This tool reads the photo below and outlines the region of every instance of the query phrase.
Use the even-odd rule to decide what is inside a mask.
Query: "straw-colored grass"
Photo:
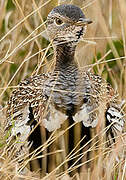
[[[4,124],[6,120],[5,114],[7,101],[10,96],[12,91],[18,84],[21,80],[34,74],[38,74],[44,72],[50,72],[53,68],[54,64],[53,55],[53,49],[51,44],[49,43],[47,35],[45,31],[46,27],[46,18],[51,9],[58,4],[65,3],[72,3],[78,5],[85,12],[86,16],[93,20],[93,24],[89,26],[85,37],[79,44],[76,51],[76,59],[78,62],[80,68],[90,68],[95,72],[111,83],[114,88],[119,94],[118,101],[126,100],[126,46],[126,4],[125,0],[105,0],[66,0],[45,0],[1,0],[0,3],[0,59],[0,111],[0,180],[17,179],[29,179],[38,180],[42,178],[45,179],[70,179],[69,174],[73,175],[72,179],[82,180],[89,179],[102,179],[106,180],[117,179],[122,180],[126,179],[126,167],[125,150],[126,146],[125,133],[117,137],[117,143],[110,148],[107,148],[104,139],[107,129],[103,128],[100,130],[101,125],[91,131],[92,139],[82,147],[81,142],[84,138],[80,139],[81,126],[80,123],[73,124],[75,137],[76,137],[74,141],[75,148],[68,155],[68,136],[70,127],[68,126],[68,122],[65,122],[62,129],[52,133],[48,140],[40,147],[29,154],[27,150],[22,158],[21,154],[17,157],[13,156],[16,150],[12,148],[13,144],[10,148],[6,142],[7,134],[4,134]],[[40,173],[38,162],[35,160],[42,157],[42,173]],[[49,157],[49,165],[50,173],[46,174],[47,157]],[[29,171],[29,162],[32,162],[34,172]],[[75,164],[68,168],[68,162],[73,159]],[[41,127],[41,135],[45,134],[43,127]],[[90,151],[90,159],[85,158]],[[81,166],[81,172],[75,171]],[[47,147],[50,147],[50,152],[47,152]],[[77,163],[79,159],[82,159],[81,163]],[[101,113],[101,119],[105,120]],[[84,149],[80,154],[80,148]],[[20,164],[17,162],[23,160]],[[43,152],[42,156],[39,152]],[[124,104],[123,108],[126,109]]]

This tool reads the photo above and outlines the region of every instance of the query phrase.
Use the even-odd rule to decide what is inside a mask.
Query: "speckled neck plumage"
[[[64,72],[71,69],[71,68],[74,69],[74,68],[77,69],[77,65],[74,59],[75,51],[76,46],[74,45],[72,44],[74,43],[65,43],[63,44],[57,45],[55,49],[56,53],[55,52],[56,56],[56,61],[55,70],[58,71],[64,71]]]

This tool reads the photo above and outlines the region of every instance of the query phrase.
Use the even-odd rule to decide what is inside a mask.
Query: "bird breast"
[[[73,72],[69,71],[67,73],[61,72],[58,74],[59,73],[54,73],[52,77],[46,84],[45,88],[45,92],[46,96],[48,96],[55,106],[56,108],[57,109],[61,111],[66,113],[67,112],[71,112],[69,113],[75,114],[78,107],[82,105],[83,98],[83,94],[85,93],[84,85],[80,80],[80,78],[78,73],[75,69]]]

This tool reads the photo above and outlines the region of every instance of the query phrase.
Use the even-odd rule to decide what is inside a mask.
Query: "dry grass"
[[[75,148],[68,156],[66,154],[68,150],[67,141],[69,131],[68,130],[69,128],[66,121],[66,123],[61,131],[54,132],[47,141],[37,150],[31,153],[30,159],[27,151],[24,157],[18,156],[18,158],[13,157],[13,150],[10,146],[10,155],[7,157],[7,144],[5,144],[6,137],[4,135],[3,128],[5,119],[4,112],[6,108],[6,102],[12,91],[23,78],[42,72],[47,72],[52,70],[54,64],[53,59],[53,50],[51,45],[45,32],[45,20],[49,11],[56,5],[58,4],[57,0],[21,0],[23,1],[16,0],[10,1],[12,0],[1,0],[0,5],[0,10],[1,14],[0,19],[0,104],[4,107],[0,111],[0,179],[8,180],[9,179],[40,179],[39,167],[36,160],[33,165],[36,172],[30,172],[27,168],[27,172],[21,171],[24,166],[28,165],[31,160],[40,158],[39,152],[43,152],[43,179],[69,179],[68,173],[78,168],[78,166],[82,166],[80,174],[76,173],[72,179],[103,179],[107,180],[112,179],[117,179],[122,180],[126,178],[125,142],[125,134],[121,135],[117,140],[117,144],[111,148],[106,148],[104,140],[103,140],[106,129],[101,130],[97,129],[92,132],[91,146],[88,149],[88,144],[85,144],[83,148],[86,150],[79,154],[81,140],[79,139],[81,126],[79,124],[73,125],[76,137],[74,144],[75,144]],[[119,92],[119,101],[126,100],[126,48],[126,4],[125,0],[119,0],[115,1],[109,0],[82,0],[67,1],[78,5],[83,9],[87,17],[89,17],[95,22],[89,27],[85,39],[78,46],[76,54],[76,58],[79,64],[80,68],[89,67],[111,83],[114,88]],[[79,157],[83,159],[82,163],[73,167],[68,168],[68,161],[71,159],[79,159]],[[46,174],[45,169],[47,158],[47,156],[50,156],[50,167],[51,173]],[[86,164],[90,164],[85,157],[88,152],[91,152],[91,157],[89,160],[91,163],[90,168],[87,169]],[[52,154],[51,156],[46,152],[47,146],[51,146]],[[17,162],[23,158],[25,160],[19,165]],[[55,163],[51,163],[55,155],[56,160]],[[60,0],[59,3],[64,3],[64,0]],[[94,64],[89,66],[92,62],[94,60]],[[41,132],[45,132],[41,128]]]

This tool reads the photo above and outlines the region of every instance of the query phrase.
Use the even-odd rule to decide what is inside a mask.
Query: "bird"
[[[53,72],[40,74],[29,77],[22,81],[13,92],[8,102],[7,113],[6,112],[7,120],[5,127],[6,131],[10,129],[10,138],[18,136],[21,141],[25,142],[33,127],[37,122],[41,121],[42,126],[48,131],[51,132],[61,128],[62,124],[68,119],[70,121],[82,123],[85,128],[93,128],[97,127],[100,120],[100,116],[104,117],[104,121],[105,127],[109,126],[106,137],[109,143],[113,143],[118,135],[124,131],[125,115],[116,99],[117,95],[109,83],[99,75],[93,74],[90,70],[80,69],[75,59],[75,53],[77,45],[83,38],[86,32],[87,26],[93,22],[90,19],[86,18],[82,10],[77,6],[70,4],[62,4],[52,9],[47,18],[47,32],[51,42],[52,42],[54,48],[55,62],[55,67]],[[101,112],[100,108],[105,110]]]

